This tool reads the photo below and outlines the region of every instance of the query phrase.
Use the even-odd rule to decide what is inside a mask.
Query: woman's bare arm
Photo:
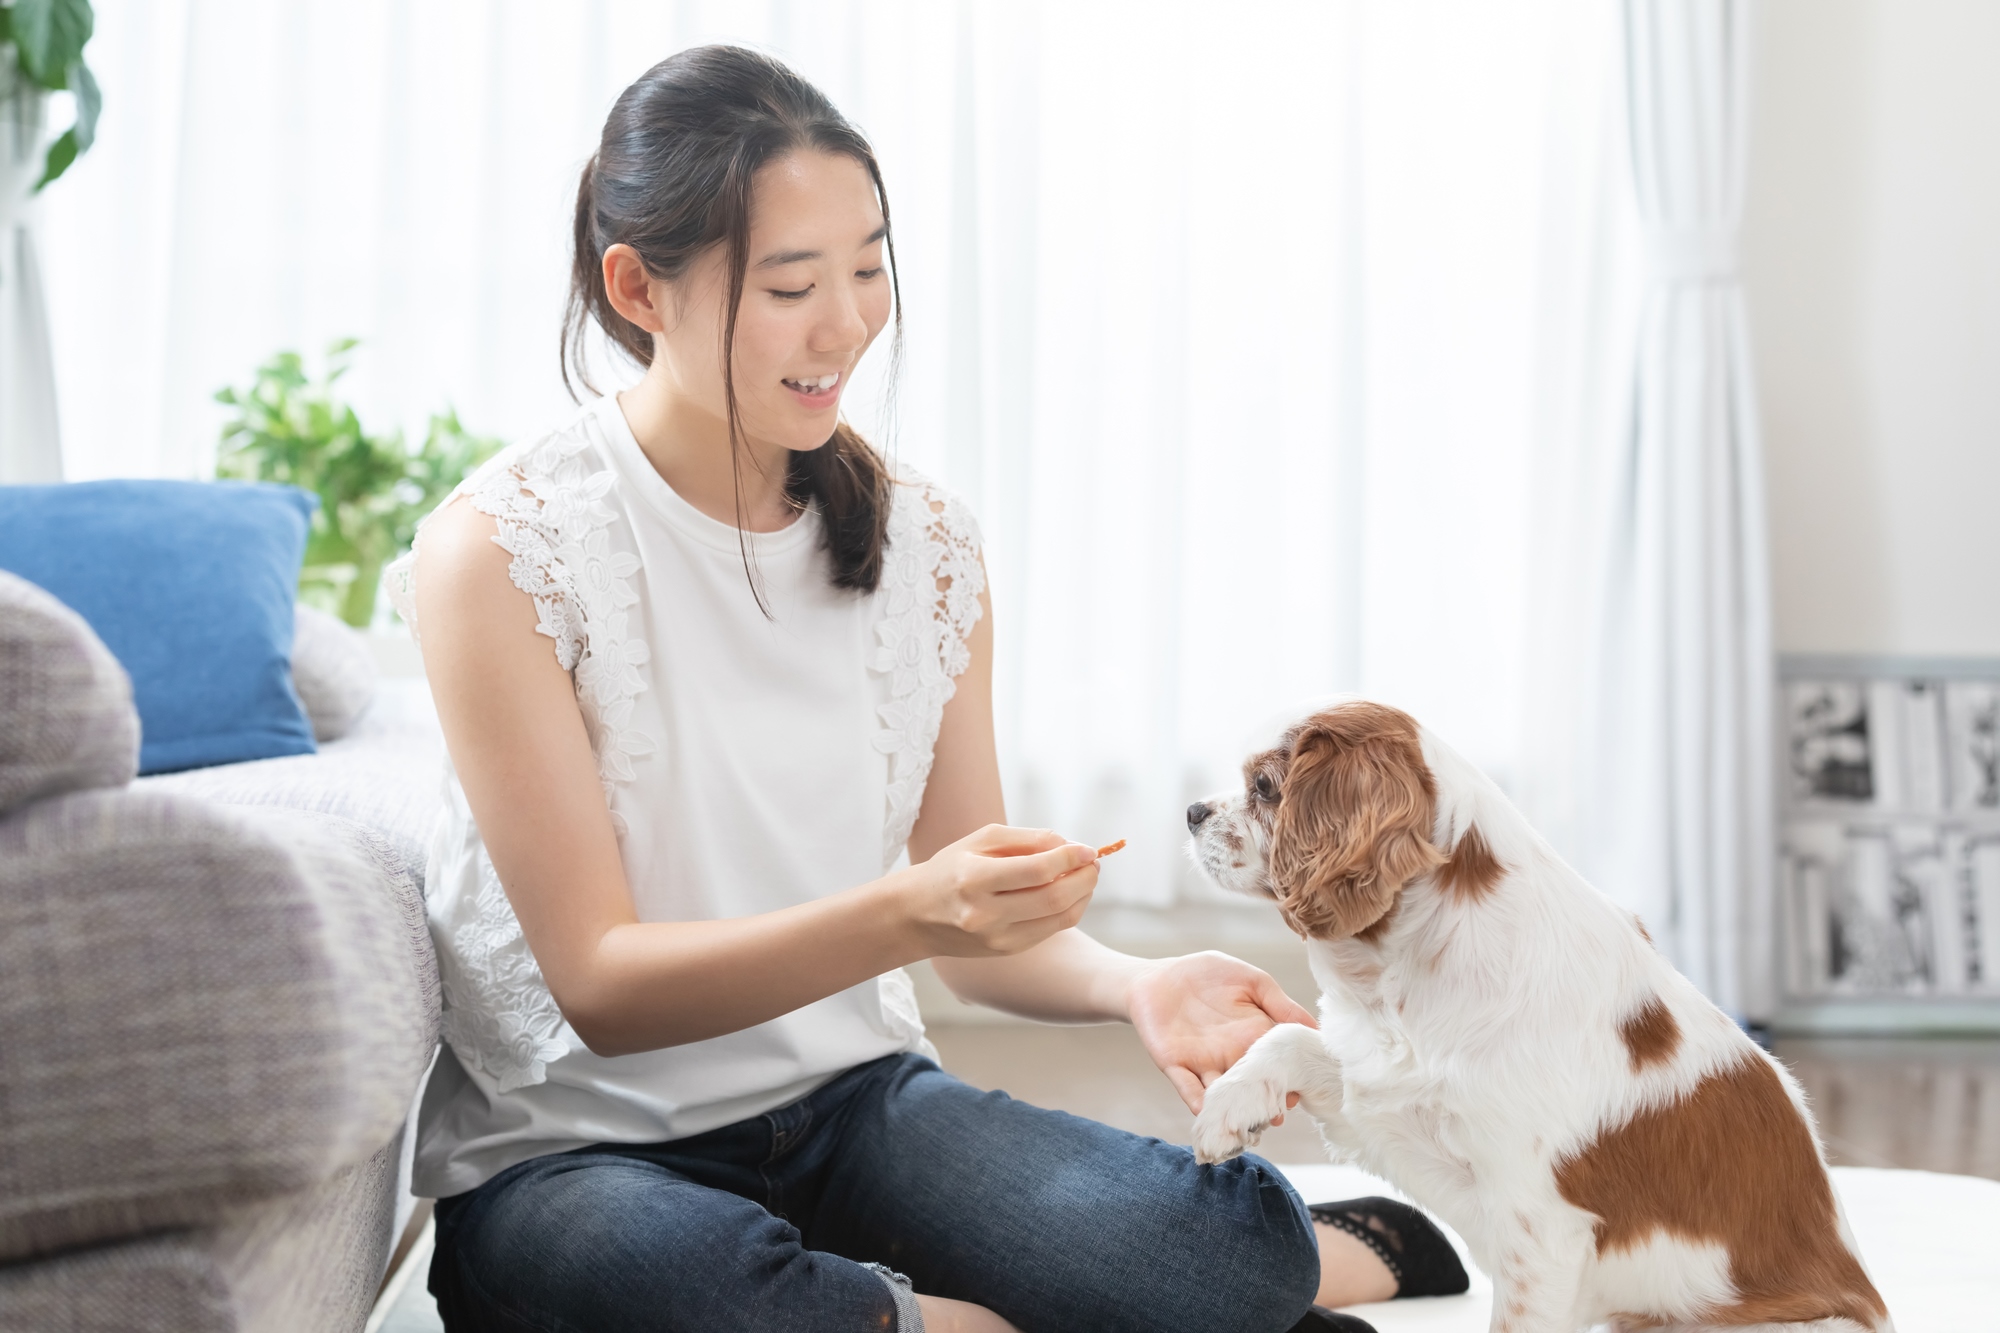
[[[702,1040],[768,1021],[905,963],[940,953],[1006,953],[1030,947],[1078,920],[1095,881],[1094,853],[1047,833],[975,827],[961,831],[923,865],[780,912],[727,920],[643,924],[637,918],[574,687],[537,625],[534,603],[512,584],[493,519],[460,502],[428,522],[416,561],[415,588],[424,660],[452,761],[486,846],[542,973],[567,1020],[594,1052],[620,1054]]]
[[[1077,929],[1065,929],[1028,950],[1008,957],[938,957],[933,964],[941,979],[961,998],[1047,1022],[1132,1022],[1148,1052],[1192,1110],[1199,1111],[1204,1089],[1276,1022],[1314,1023],[1311,1014],[1289,998],[1268,974],[1226,954],[1206,952],[1165,959],[1141,959],[1112,950]],[[971,661],[944,713],[923,808],[908,845],[912,860],[921,860],[968,828],[1004,818],[993,731],[991,692],[993,651],[991,617],[983,614],[970,643]]]
[[[1004,959],[937,958],[932,966],[961,999],[1048,1022],[1100,1023],[1125,1020],[1130,1013],[1129,990],[1150,962],[1111,950],[1077,929],[1059,933],[1030,950]],[[1005,822],[992,710],[993,634],[990,600],[981,593],[982,614],[968,643],[970,661],[944,711],[923,804],[908,845],[911,862],[920,863],[972,828]]]

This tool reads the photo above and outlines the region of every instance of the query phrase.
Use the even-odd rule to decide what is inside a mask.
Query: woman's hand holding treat
[[[943,848],[927,860],[892,877],[911,928],[917,933],[925,956],[981,958],[1017,954],[1080,922],[1096,884],[1098,850],[1068,841],[1051,831],[1014,828],[997,824],[987,826]]]

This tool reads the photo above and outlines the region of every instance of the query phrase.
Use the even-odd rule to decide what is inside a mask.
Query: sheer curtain
[[[613,3],[102,0],[92,61],[107,92],[98,145],[49,203],[48,264],[69,475],[201,475],[218,422],[210,395],[277,348],[364,339],[352,386],[365,422],[412,425],[449,400],[474,429],[520,440],[568,415],[554,356],[574,178],[618,89],[659,57],[703,40],[749,41],[794,62],[872,135],[885,165],[903,268],[908,356],[892,412],[880,381],[858,380],[851,415],[880,443],[959,488],[984,521],[998,632],[998,713],[1011,815],[1092,839],[1133,841],[1105,873],[1105,899],[1158,906],[1204,895],[1178,857],[1182,807],[1226,782],[1258,733],[1319,697],[1355,690],[1404,704],[1505,781],[1522,769],[1538,322],[1553,257],[1544,243],[1552,137],[1567,132],[1549,102],[1562,0],[1298,0],[1292,3]]]
[[[1525,784],[1531,809],[1586,876],[1641,915],[1674,963],[1722,1006],[1740,1016],[1767,1018],[1773,1006],[1772,654],[1762,466],[1744,301],[1736,264],[1748,122],[1747,0],[1628,0],[1585,13],[1568,39],[1576,78],[1560,82],[1593,132],[1565,143],[1575,169],[1556,173],[1574,187],[1551,210],[1551,234],[1575,262],[1555,268],[1545,340],[1547,380],[1529,675],[1539,695],[1531,709],[1537,742]]]

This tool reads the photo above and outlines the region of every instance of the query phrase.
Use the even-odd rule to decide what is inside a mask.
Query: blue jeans
[[[1305,1314],[1318,1283],[1317,1244],[1302,1202],[1276,1170],[1252,1155],[1205,1167],[1186,1149],[971,1088],[920,1056],[903,1054],[856,1067],[796,1103],[701,1135],[656,1145],[602,1144],[519,1163],[470,1192],[440,1201],[430,1284],[448,1331],[833,1333],[897,1328],[895,1293],[871,1263],[906,1273],[918,1292],[982,1304],[1029,1333],[1282,1332]]]

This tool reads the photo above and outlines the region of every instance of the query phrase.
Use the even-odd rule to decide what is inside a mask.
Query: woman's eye
[[[881,275],[883,270],[880,266],[868,269],[857,270],[855,276],[861,280],[870,280]]]
[[[778,299],[791,301],[800,300],[809,295],[814,288],[810,287],[794,291],[771,289],[771,294]]]

